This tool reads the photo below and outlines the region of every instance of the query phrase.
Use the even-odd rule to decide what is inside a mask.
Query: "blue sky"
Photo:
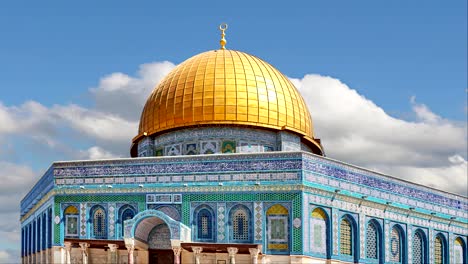
[[[158,81],[177,64],[198,53],[219,47],[220,32],[217,28],[221,22],[229,23],[227,48],[239,50],[255,55],[267,61],[291,78],[303,95],[311,111],[317,136],[321,139],[330,157],[444,190],[466,195],[467,154],[466,149],[467,87],[467,0],[433,1],[319,1],[272,2],[236,1],[194,1],[166,3],[161,1],[1,1],[0,6],[0,180],[0,219],[8,219],[0,222],[0,263],[18,259],[18,202],[54,160],[110,158],[127,156],[131,138],[136,134],[139,115],[146,98]]]
[[[312,72],[336,77],[346,82],[395,115],[403,114],[408,111],[407,99],[414,94],[437,112],[450,118],[464,120],[467,82],[467,51],[466,0],[447,1],[314,1],[292,2],[285,6],[283,2],[263,4],[244,1],[229,3],[218,1],[199,3],[194,1],[166,3],[154,1],[143,1],[136,4],[129,1],[81,1],[72,3],[60,1],[12,1],[0,5],[0,31],[2,35],[0,46],[0,79],[1,99],[7,104],[17,104],[29,99],[39,100],[48,105],[59,102],[86,101],[84,94],[102,76],[114,71],[133,72],[142,62],[167,60],[177,63],[201,51],[217,48],[218,34],[216,27],[222,21],[229,23],[228,47],[249,52],[267,60],[289,76],[296,77]]]

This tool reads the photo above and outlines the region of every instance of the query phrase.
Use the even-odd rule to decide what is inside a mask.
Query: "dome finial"
[[[222,33],[221,35],[222,37],[220,41],[221,49],[224,50],[225,48],[225,46],[227,42],[225,38],[225,30],[227,30],[228,26],[226,23],[222,23],[219,27],[219,29]]]

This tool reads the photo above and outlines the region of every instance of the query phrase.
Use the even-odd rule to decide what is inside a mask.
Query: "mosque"
[[[332,263],[467,263],[468,225],[468,198],[388,176],[326,157],[321,141],[314,135],[312,118],[301,95],[288,78],[267,62],[244,52],[226,49],[225,30],[227,26],[221,25],[221,48],[193,56],[176,67],[160,82],[149,96],[141,114],[138,134],[133,138],[130,151],[131,158],[99,160],[54,162],[21,202],[21,249],[22,263],[109,263],[132,264],[139,263],[236,264]]]

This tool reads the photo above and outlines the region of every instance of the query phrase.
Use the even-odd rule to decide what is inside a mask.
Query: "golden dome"
[[[192,126],[209,125],[230,125],[245,126],[290,131],[301,135],[305,143],[314,149],[315,153],[322,154],[322,149],[318,140],[314,139],[313,128],[309,111],[302,97],[289,79],[268,63],[254,56],[238,51],[222,49],[204,52],[188,59],[176,67],[163,79],[150,95],[144,107],[141,117],[138,134],[133,140],[134,145],[144,136],[155,135],[165,131]]]

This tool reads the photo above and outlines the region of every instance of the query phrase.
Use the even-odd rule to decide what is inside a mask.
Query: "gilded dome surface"
[[[143,136],[149,136],[178,128],[203,125],[238,125],[290,131],[300,134],[309,144],[311,143],[321,151],[321,146],[314,138],[312,122],[308,109],[302,97],[289,79],[268,63],[254,56],[238,51],[221,49],[209,51],[193,56],[176,67],[158,84],[149,97],[145,105],[141,116],[138,135],[133,139],[133,143],[137,143]]]

